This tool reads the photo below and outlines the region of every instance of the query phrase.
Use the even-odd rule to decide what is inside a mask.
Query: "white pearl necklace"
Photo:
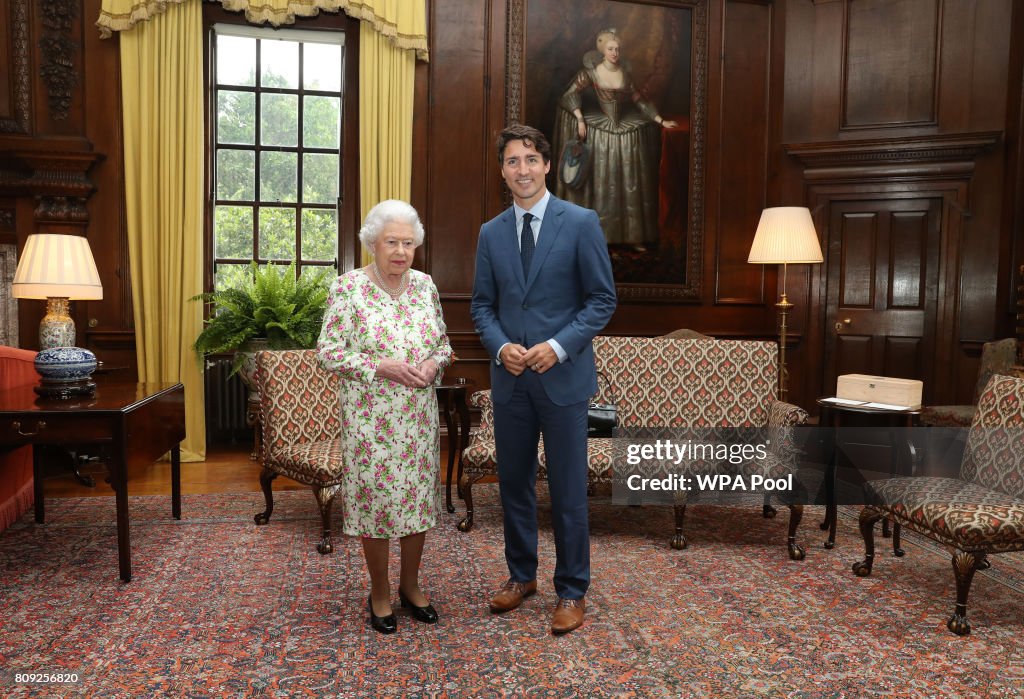
[[[376,260],[373,260],[372,265],[378,284],[390,295],[394,298],[398,298],[404,291],[408,283],[408,269],[404,272],[397,287],[391,287],[386,283],[382,274],[377,265]]]

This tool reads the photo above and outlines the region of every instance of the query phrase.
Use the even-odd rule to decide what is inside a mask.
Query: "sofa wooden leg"
[[[763,518],[770,519],[776,517],[777,511],[770,503],[770,494],[765,493],[764,497],[763,506]]]
[[[947,623],[947,628],[956,635],[963,636],[968,635],[971,630],[970,624],[967,618],[967,601],[974,574],[984,557],[983,553],[971,553],[958,550],[951,559],[956,580],[957,596],[954,612]]]
[[[257,525],[264,525],[268,523],[273,511],[273,504],[272,481],[276,478],[278,474],[266,468],[262,468],[260,476],[260,484],[264,495],[266,508],[264,512],[255,515],[254,520]]]
[[[473,526],[474,511],[472,495],[472,480],[465,473],[459,483],[463,494],[463,498],[467,509],[465,517],[457,524],[458,531],[467,532],[471,530]]]
[[[899,557],[904,556],[905,552],[901,547],[901,524],[897,521],[893,521],[892,537],[893,551],[894,556]]]
[[[683,526],[686,508],[686,503],[674,503],[675,527],[675,533],[671,540],[670,544],[673,549],[681,550],[686,548],[688,543],[683,533]]]
[[[865,560],[855,563],[852,567],[853,572],[860,577],[869,576],[872,570],[874,555],[874,525],[885,516],[884,512],[872,506],[867,506],[862,509],[859,518],[859,527],[865,546]]]
[[[790,516],[787,540],[788,551],[790,559],[795,561],[804,560],[805,556],[805,550],[796,541],[796,531],[802,519],[803,511],[803,504],[789,504]]]

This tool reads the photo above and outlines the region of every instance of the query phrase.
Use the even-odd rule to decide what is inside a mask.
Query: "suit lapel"
[[[538,238],[538,242],[531,265],[529,276],[525,282],[525,291],[528,291],[536,279],[545,260],[560,232],[562,227],[564,210],[562,201],[552,195],[549,200]]]
[[[514,210],[511,206],[504,214],[501,222],[500,251],[507,262],[512,266],[514,275],[522,287],[526,287],[526,280],[523,272]]]

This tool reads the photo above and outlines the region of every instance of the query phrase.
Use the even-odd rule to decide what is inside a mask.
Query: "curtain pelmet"
[[[376,33],[384,37],[399,50],[414,50],[418,60],[428,61],[425,4],[424,0],[219,0],[225,9],[244,12],[248,21],[254,24],[269,24],[275,27],[294,23],[296,17],[314,16],[322,10],[335,12],[341,11],[370,25]],[[169,5],[193,2],[200,4],[201,0],[102,0],[101,11],[96,24],[104,38],[111,36],[112,32],[129,30],[136,25],[164,12]]]

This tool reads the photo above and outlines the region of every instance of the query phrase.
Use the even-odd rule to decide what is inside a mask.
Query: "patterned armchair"
[[[974,395],[974,405],[949,405],[927,406],[923,407],[918,419],[921,426],[948,427],[969,427],[972,423],[979,397],[993,374],[1007,374],[1016,361],[1017,349],[1017,340],[1012,337],[1000,340],[988,342],[983,345],[978,375]]]
[[[854,564],[853,573],[863,577],[871,574],[874,556],[874,525],[880,518],[889,517],[915,531],[956,549],[952,559],[957,591],[956,606],[946,626],[956,635],[965,635],[971,632],[965,609],[974,571],[989,567],[988,554],[1024,550],[1024,380],[996,375],[992,377],[979,398],[978,408],[969,432],[959,478],[907,477],[869,481],[865,486],[867,504],[860,514],[860,528],[865,544],[865,560]],[[903,556],[897,530],[893,538],[894,556]]]
[[[320,509],[323,531],[317,549],[322,555],[333,552],[331,528],[331,505],[343,479],[343,467],[338,377],[321,367],[315,350],[282,350],[256,352],[256,384],[260,393],[262,441],[261,449],[262,465],[260,479],[267,510],[254,516],[257,525],[267,524],[273,511],[272,481],[280,474],[312,488]]]
[[[781,430],[807,421],[806,411],[775,399],[777,380],[777,345],[772,342],[598,336],[594,341],[595,361],[604,378],[596,401],[616,404],[621,427],[626,430],[688,429],[717,430],[740,428]],[[470,404],[481,409],[481,423],[463,454],[463,477],[460,483],[468,512],[458,528],[467,532],[473,525],[472,484],[484,476],[497,474],[491,398],[487,390],[471,395]],[[591,486],[612,483],[616,444],[614,439],[593,438],[588,440],[589,481]],[[766,459],[736,465],[734,475],[780,478],[795,471],[795,462],[784,453],[772,451]],[[787,547],[792,560],[803,559],[804,551],[796,542],[796,530],[802,516],[802,503],[786,502],[791,511]],[[682,530],[687,502],[685,493],[677,494],[674,501],[675,532],[670,545],[681,550],[688,545]],[[547,466],[542,443],[538,451],[539,477],[546,477]],[[688,476],[704,468],[718,470],[718,466],[698,463],[688,466]],[[764,517],[776,515],[765,499]]]

